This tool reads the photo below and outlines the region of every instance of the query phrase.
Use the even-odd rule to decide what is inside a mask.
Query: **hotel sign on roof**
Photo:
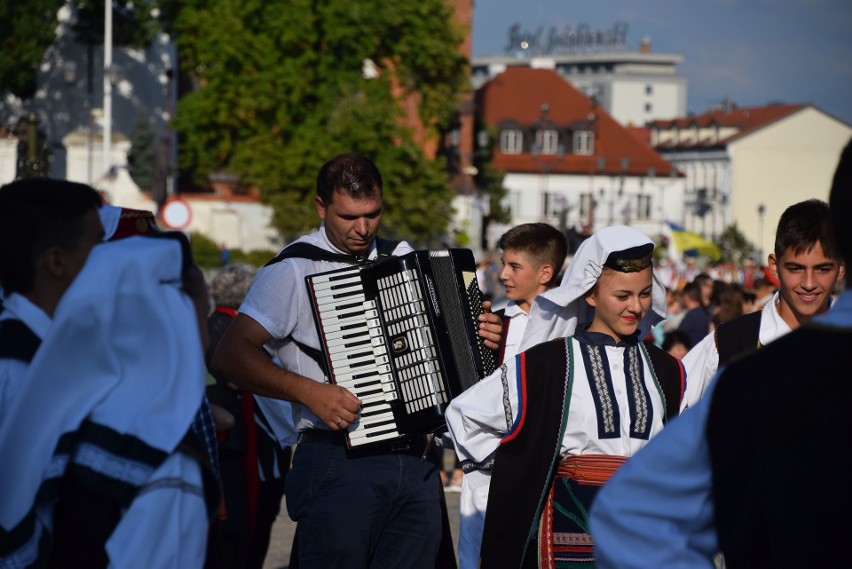
[[[533,32],[522,30],[520,24],[513,24],[508,32],[508,42],[505,48],[505,53],[514,55],[521,54],[538,55],[558,53],[609,51],[619,49],[626,49],[626,37],[629,26],[623,22],[616,22],[610,29],[600,30],[593,30],[588,24],[580,24],[575,27],[567,25],[560,30],[553,25],[546,30],[542,25]]]

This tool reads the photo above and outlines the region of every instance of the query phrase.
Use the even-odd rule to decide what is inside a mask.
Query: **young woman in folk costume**
[[[579,247],[560,286],[536,297],[520,354],[454,400],[446,413],[450,433],[462,461],[494,463],[481,552],[481,568],[593,566],[593,540],[588,531],[588,511],[598,490],[621,464],[645,445],[678,411],[686,380],[681,363],[658,348],[642,344],[650,328],[665,317],[666,290],[652,272],[653,242],[641,232],[625,225],[602,228]]]

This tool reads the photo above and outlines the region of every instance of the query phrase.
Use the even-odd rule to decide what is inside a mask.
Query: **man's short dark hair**
[[[548,264],[553,267],[553,274],[548,286],[555,285],[559,277],[567,252],[567,241],[565,235],[553,227],[545,223],[528,223],[516,226],[504,233],[498,241],[498,247],[504,251],[511,250],[529,255],[537,266]]]
[[[811,250],[818,241],[826,256],[835,259],[837,255],[829,227],[830,214],[828,203],[814,198],[791,205],[784,211],[779,221],[776,233],[774,252],[779,259],[786,250],[791,249],[794,254],[800,254]]]
[[[376,165],[370,159],[358,154],[350,153],[336,156],[322,166],[317,177],[317,196],[321,198],[326,205],[332,203],[334,192],[341,192],[355,199],[359,199],[376,196],[381,196],[383,187],[382,177]]]
[[[694,277],[692,282],[699,286],[703,286],[708,283],[712,283],[714,279],[706,273],[700,273]]]
[[[70,251],[76,247],[84,231],[84,215],[96,209],[102,204],[101,196],[90,186],[69,181],[44,178],[34,178],[15,181],[0,187],[0,280],[5,294],[30,292],[34,285],[36,259],[50,247],[58,247]]]
[[[694,280],[685,285],[682,292],[682,296],[703,305],[703,301],[701,291],[701,285]]]
[[[829,200],[830,217],[833,230],[834,242],[840,255],[847,265],[847,283],[852,283],[852,242],[852,139],[842,151],[840,160],[834,175]]]

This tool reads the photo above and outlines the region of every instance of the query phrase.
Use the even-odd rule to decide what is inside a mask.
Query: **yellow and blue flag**
[[[679,257],[684,255],[691,256],[705,256],[709,257],[714,261],[720,260],[722,256],[720,248],[715,244],[707,240],[695,233],[687,231],[685,228],[671,222],[666,222],[666,236],[669,240],[670,253],[672,248],[676,250]]]

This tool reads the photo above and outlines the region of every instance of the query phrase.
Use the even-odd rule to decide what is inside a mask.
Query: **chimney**
[[[650,36],[645,35],[640,44],[640,53],[646,54],[650,53],[651,49],[651,40]]]

